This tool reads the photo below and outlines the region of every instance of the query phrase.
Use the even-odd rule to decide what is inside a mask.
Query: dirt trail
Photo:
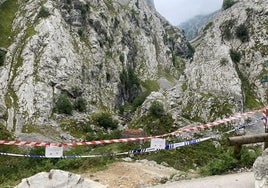
[[[154,188],[199,188],[203,187],[210,188],[254,188],[254,181],[255,181],[253,172],[241,172],[243,173],[238,173],[225,175],[215,176],[211,176],[203,178],[194,179],[188,180],[184,180],[182,181],[169,183],[162,185],[155,186]]]
[[[143,160],[132,162],[122,161],[124,162],[117,162],[110,164],[106,170],[95,172],[90,172],[83,174],[83,177],[93,180],[105,185],[109,188],[146,188],[150,187],[159,188],[198,188],[202,187],[211,188],[224,188],[222,187],[234,188],[241,187],[246,188],[250,188],[254,187],[254,176],[253,172],[243,172],[237,173],[218,176],[211,176],[203,178],[197,178],[201,176],[193,172],[191,173],[187,173],[176,170],[173,168],[160,165],[153,161]]]
[[[106,185],[110,188],[136,188],[147,187],[159,184],[161,182],[165,182],[173,175],[180,173],[180,172],[172,168],[163,166],[164,165],[159,165],[152,161],[142,160],[141,161],[131,162],[117,162],[110,165],[108,167],[106,170],[93,173],[94,172],[89,172],[83,175],[84,177],[89,178],[102,184]]]

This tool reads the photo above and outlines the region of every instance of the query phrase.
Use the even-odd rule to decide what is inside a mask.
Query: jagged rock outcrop
[[[254,163],[253,167],[255,180],[255,188],[264,188],[268,187],[268,149],[266,149],[263,153],[263,155],[257,158]]]
[[[112,110],[121,105],[133,100],[136,95],[141,92],[142,88],[134,84],[128,89],[129,84],[124,78],[134,74],[140,81],[156,80],[167,73],[179,79],[181,72],[178,62],[174,60],[190,57],[191,53],[188,43],[185,39],[180,30],[172,26],[153,9],[153,1],[128,0],[112,1],[105,0],[97,1],[78,0],[70,1],[66,0],[46,1],[36,0],[25,3],[20,0],[17,13],[12,25],[14,42],[8,48],[5,65],[0,68],[0,78],[1,82],[0,89],[0,104],[5,110],[5,118],[1,118],[9,129],[19,133],[25,124],[48,124],[53,114],[53,110],[58,96],[64,93],[72,102],[81,97],[87,101],[87,112],[91,113],[101,108]]]
[[[195,53],[193,59],[186,63],[186,68],[184,73],[175,86],[163,92],[162,102],[169,110],[175,120],[175,124],[182,125],[188,124],[189,120],[196,122],[208,122],[213,121],[218,118],[231,115],[237,112],[254,108],[260,108],[268,104],[268,94],[267,83],[262,82],[268,74],[267,59],[268,61],[268,41],[265,37],[268,32],[267,26],[268,2],[264,0],[253,0],[247,1],[243,0],[236,3],[228,9],[219,11],[213,18],[204,28],[200,37],[191,44],[195,47]],[[150,104],[147,103],[142,107],[144,112]],[[152,99],[152,95],[150,101],[159,100],[159,98]]]
[[[263,82],[264,78],[268,78],[267,67],[264,62],[268,60],[266,34],[267,36],[267,0],[241,0],[228,9],[220,11],[204,28],[202,35],[199,39],[193,42],[195,53],[192,58],[194,50],[186,40],[180,30],[172,26],[160,15],[156,12],[153,6],[153,1],[129,0],[120,1],[96,0],[59,0],[35,1],[31,0],[26,3],[19,1],[18,10],[12,23],[13,33],[8,38],[14,40],[8,48],[4,65],[0,67],[0,122],[10,130],[20,133],[25,125],[56,125],[60,118],[55,111],[59,96],[63,95],[73,104],[81,98],[86,101],[86,113],[73,113],[74,117],[83,118],[92,113],[102,109],[116,113],[121,105],[132,103],[137,96],[145,91],[150,92],[160,90],[148,97],[141,109],[135,114],[143,115],[154,100],[162,101],[166,110],[172,115],[176,124],[181,126],[190,121],[199,122],[206,122],[247,109],[259,108],[267,103],[267,85]],[[149,88],[156,83],[159,85],[154,89]]]
[[[81,175],[74,174],[66,171],[58,170],[50,170],[50,172],[41,172],[31,177],[22,180],[20,184],[15,187],[18,188],[37,188],[35,187],[44,188],[50,187],[65,188],[69,187],[72,188],[104,188],[108,187],[97,182],[87,179],[82,178]]]
[[[208,23],[209,21],[218,11],[215,11],[215,12],[205,15],[198,15],[178,25],[179,28],[183,29],[185,35],[188,40],[191,40],[198,36],[199,30],[203,28],[202,27]]]
[[[196,52],[192,63],[187,64],[185,73],[188,81],[188,85],[191,90],[206,93],[216,94],[218,98],[223,97],[232,98],[237,107],[241,109],[259,107],[263,104],[267,104],[268,99],[267,92],[267,86],[259,79],[267,73],[267,68],[264,64],[268,57],[267,49],[268,40],[262,37],[267,35],[267,25],[268,2],[263,0],[239,1],[227,10],[218,13],[215,17],[205,28],[203,37],[195,43],[196,48]]]

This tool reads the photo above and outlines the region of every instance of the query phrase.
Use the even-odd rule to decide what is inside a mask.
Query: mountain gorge
[[[227,9],[216,14],[213,20],[204,27],[202,35],[197,41],[193,42],[196,50],[194,57],[193,63],[189,63],[185,72],[188,79],[189,87],[202,93],[217,95],[217,99],[222,97],[234,100],[229,105],[235,104],[236,108],[241,110],[259,108],[267,103],[267,84],[264,79],[267,74],[267,33],[267,1],[259,1],[239,1]]]
[[[166,114],[170,114],[176,128],[195,122],[206,122],[238,112],[251,109],[260,108],[268,102],[267,84],[263,81],[267,75],[268,45],[267,36],[268,28],[267,9],[268,5],[266,0],[241,0],[225,10],[219,11],[201,32],[201,36],[191,44],[186,40],[181,30],[169,24],[154,8],[153,1],[129,0],[72,0],[36,0],[20,1],[6,0],[0,6],[0,14],[8,19],[1,21],[0,26],[1,35],[0,40],[1,53],[0,68],[0,123],[17,134],[21,133],[26,125],[38,126],[51,125],[56,127],[63,118],[83,119],[97,112],[106,111],[116,116],[122,111],[121,115],[133,122],[137,122],[146,115],[155,100],[162,104]],[[139,98],[144,98],[133,112],[129,114],[126,106],[134,104]],[[58,107],[61,101],[68,106]]]
[[[185,35],[187,39],[188,40],[190,41],[191,40],[198,36],[198,33],[200,29],[202,29],[203,26],[208,23],[211,18],[218,12],[216,10],[215,12],[205,15],[198,15],[193,18],[190,19],[178,25],[179,28],[183,29]]]
[[[59,96],[64,95],[72,104],[81,97],[87,105],[85,111],[92,113],[102,109],[113,111],[120,106],[131,102],[143,91],[147,89],[137,82],[145,83],[156,80],[167,74],[171,77],[179,78],[184,64],[183,58],[191,57],[192,53],[189,49],[189,44],[179,30],[171,25],[154,10],[152,2],[136,1],[111,1],[107,0],[99,1],[82,1],[78,0],[72,1],[65,0],[59,1],[34,1],[18,1],[16,5],[10,7],[16,10],[14,20],[10,20],[12,24],[12,32],[7,34],[6,38],[12,39],[9,44],[2,46],[6,52],[5,63],[1,67],[1,106],[2,122],[10,130],[20,132],[25,124],[45,124],[50,122],[54,113],[55,105]],[[11,1],[5,1],[2,7],[9,7]],[[176,60],[180,61],[181,65],[174,66]]]

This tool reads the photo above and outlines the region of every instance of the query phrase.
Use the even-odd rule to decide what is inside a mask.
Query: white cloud
[[[197,15],[210,13],[221,8],[223,0],[154,0],[157,11],[162,15],[174,25],[177,25],[182,22],[186,21],[191,18]]]

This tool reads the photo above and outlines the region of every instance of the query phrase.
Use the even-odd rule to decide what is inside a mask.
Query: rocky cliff
[[[63,94],[73,103],[80,97],[87,102],[86,110],[89,114],[103,108],[111,112],[126,103],[132,102],[137,95],[147,89],[135,83],[135,78],[145,83],[149,80],[155,80],[167,74],[179,79],[185,62],[180,59],[191,57],[188,43],[185,39],[180,30],[172,26],[153,9],[153,1],[127,0],[114,1],[106,0],[97,1],[77,0],[71,1],[67,0],[47,1],[37,0],[16,2],[7,0],[1,7],[6,10],[11,9],[5,14],[11,14],[9,21],[11,32],[3,36],[3,42],[0,46],[6,48],[5,62],[0,68],[1,76],[0,95],[1,123],[7,126],[9,130],[20,132],[25,124],[47,124],[53,117],[55,106],[58,97]]]
[[[179,28],[183,29],[185,35],[187,39],[187,40],[191,40],[198,36],[198,33],[201,28],[208,23],[211,18],[217,13],[217,11],[206,15],[198,15],[178,25]]]
[[[267,103],[267,62],[268,58],[267,23],[268,5],[266,0],[242,0],[225,10],[218,12],[212,20],[204,27],[201,37],[193,42],[194,50],[185,38],[180,30],[172,26],[160,15],[156,12],[153,6],[153,1],[129,0],[112,1],[108,0],[56,0],[40,0],[20,1],[7,0],[0,7],[0,15],[8,19],[0,22],[1,29],[0,43],[3,62],[0,61],[0,123],[19,134],[26,125],[57,125],[59,118],[58,114],[62,112],[72,115],[68,117],[85,117],[97,111],[107,111],[117,114],[121,105],[132,104],[139,97],[152,92],[136,112],[136,120],[147,113],[153,101],[157,100],[163,104],[166,113],[170,113],[178,126],[182,126],[192,122],[206,122],[241,111],[261,107]],[[74,112],[67,111],[72,105],[77,107]],[[61,100],[65,106],[57,109]],[[123,114],[129,119],[128,114]]]
[[[268,12],[268,2],[264,0],[251,0],[249,1],[241,0],[225,10],[222,10],[215,15],[211,21],[204,26],[200,37],[191,44],[195,47],[195,53],[193,59],[186,64],[186,68],[183,76],[181,76],[178,84],[164,93],[153,94],[145,103],[143,107],[144,111],[149,107],[145,104],[156,99],[162,102],[173,115],[173,118],[177,120],[177,124],[182,125],[189,120],[200,122],[204,122],[213,121],[217,118],[250,109],[258,109],[267,104],[268,100],[268,92],[267,81],[268,69],[267,65],[268,55],[268,45],[267,34],[268,30],[267,26],[268,22],[267,16]]]
[[[268,102],[267,84],[263,82],[263,78],[267,75],[268,43],[267,36],[267,26],[268,2],[263,0],[253,0],[251,1],[240,1],[229,8],[218,13],[213,20],[204,27],[203,36],[199,40],[195,42],[196,51],[193,62],[188,65],[185,72],[187,76],[188,85],[192,90],[196,90],[202,93],[209,93],[213,95],[217,95],[218,100],[221,97],[230,99],[234,102],[230,102],[241,109],[246,109],[259,108]]]

